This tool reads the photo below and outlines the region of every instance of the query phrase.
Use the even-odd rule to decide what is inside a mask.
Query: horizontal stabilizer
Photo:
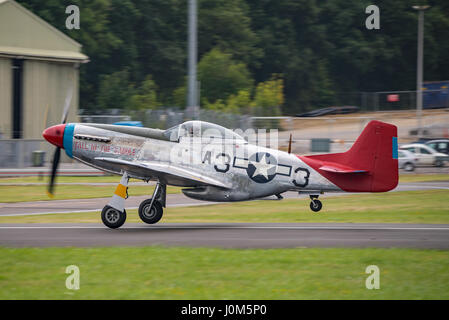
[[[366,173],[369,171],[365,170],[357,169],[346,166],[345,166],[338,164],[327,164],[320,167],[318,168],[324,171],[335,173],[341,173],[345,174],[350,173]]]

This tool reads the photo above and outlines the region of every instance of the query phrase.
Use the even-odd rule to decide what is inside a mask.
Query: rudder
[[[397,186],[398,180],[398,163],[397,126],[374,120],[369,122],[352,147],[347,152],[341,153],[306,156],[300,156],[301,159],[329,180],[345,191],[354,192],[385,192],[393,189]],[[335,172],[330,172],[328,168],[336,168]]]

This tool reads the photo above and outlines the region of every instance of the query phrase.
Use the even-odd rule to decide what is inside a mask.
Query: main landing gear
[[[140,205],[138,210],[139,216],[142,221],[148,224],[154,224],[158,222],[162,218],[163,214],[163,207],[165,207],[166,197],[166,185],[158,182],[155,188],[153,193],[152,198],[143,201]]]
[[[311,202],[310,203],[310,209],[315,212],[319,212],[322,208],[322,202],[319,200],[318,199],[319,196],[317,195],[310,195]]]
[[[124,209],[125,201],[128,197],[128,182],[129,178],[127,173],[125,171],[110,201],[103,209],[101,213],[101,217],[103,222],[107,227],[115,229],[120,227],[126,222],[126,210]],[[156,223],[163,217],[163,207],[165,207],[166,199],[166,185],[159,182],[158,181],[153,193],[152,198],[145,200],[140,204],[138,212],[139,212],[139,216],[143,222],[150,224]]]

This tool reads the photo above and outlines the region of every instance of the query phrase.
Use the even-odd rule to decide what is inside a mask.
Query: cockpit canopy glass
[[[208,139],[212,138],[221,139],[244,140],[242,136],[241,136],[229,129],[223,127],[219,125],[203,121],[188,121],[173,127],[165,130],[164,135],[171,141],[179,141],[182,137],[189,138],[204,138]]]

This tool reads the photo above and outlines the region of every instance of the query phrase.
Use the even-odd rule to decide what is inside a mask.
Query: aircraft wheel
[[[144,201],[140,204],[138,212],[139,212],[139,216],[143,222],[147,223],[148,224],[154,224],[156,223],[162,218],[163,214],[163,208],[160,202],[156,200],[154,202],[152,208],[150,208],[151,202],[151,198]]]
[[[404,170],[407,171],[413,171],[415,168],[415,166],[413,165],[414,164],[409,162],[404,165]]]
[[[121,227],[125,222],[126,220],[126,209],[122,212],[110,206],[106,205],[103,209],[101,213],[101,217],[104,224],[108,227],[113,229]]]
[[[321,210],[322,208],[322,204],[320,200],[316,199],[310,202],[310,209],[315,212],[317,212]]]

